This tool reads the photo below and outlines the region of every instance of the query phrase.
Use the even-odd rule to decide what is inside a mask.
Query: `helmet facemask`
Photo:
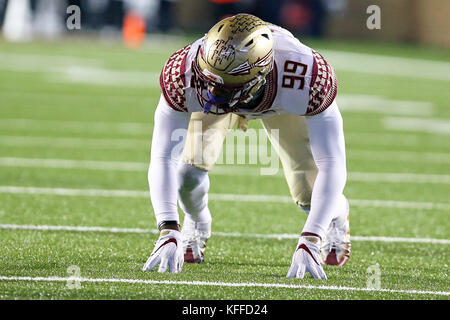
[[[210,74],[206,75],[200,69],[195,59],[193,63],[194,81],[194,85],[199,103],[203,108],[205,113],[222,114],[235,111],[238,107],[238,105],[249,103],[266,83],[265,77],[273,69],[273,62],[268,66],[253,79],[243,84],[229,85],[224,84],[220,79],[213,80]]]

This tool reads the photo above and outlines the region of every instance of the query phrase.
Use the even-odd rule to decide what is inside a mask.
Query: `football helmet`
[[[239,14],[220,21],[210,29],[203,39],[193,63],[194,84],[199,102],[205,113],[221,114],[231,112],[237,109],[238,104],[250,102],[256,93],[260,92],[265,82],[265,78],[273,68],[273,37],[267,23],[252,15],[246,14]]]

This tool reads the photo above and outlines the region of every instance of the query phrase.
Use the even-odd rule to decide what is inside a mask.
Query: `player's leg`
[[[182,232],[184,255],[185,262],[202,262],[206,243],[211,234],[211,227],[212,219],[208,204],[209,177],[207,171],[198,168],[190,164],[180,162],[178,169],[179,193],[179,205],[185,214],[183,223]]]
[[[227,133],[234,125],[238,118],[236,115],[230,114],[220,116],[198,112],[192,114],[189,126],[186,143],[183,151],[182,160],[178,168],[179,196],[179,204],[185,215],[182,231],[183,240],[183,244],[185,251],[185,262],[202,262],[203,258],[206,241],[211,236],[211,225],[212,219],[208,204],[209,179],[208,172],[212,169],[218,158],[222,149],[223,141]]]
[[[267,133],[272,145],[277,152],[281,160],[286,180],[288,184],[293,201],[308,214],[311,202],[311,195],[314,182],[317,173],[317,169],[310,149],[308,131],[306,125],[305,118],[297,115],[279,115],[268,118],[262,119],[262,123]]]
[[[310,208],[312,192],[317,173],[317,168],[311,151],[308,130],[305,117],[293,115],[282,115],[264,119],[262,121],[265,128],[271,141],[278,153],[283,166],[284,173],[294,202],[308,214]],[[342,265],[347,261],[350,254],[349,226],[348,219],[348,202],[344,195],[341,195],[340,202],[336,204],[335,216],[328,228],[323,244],[323,260],[325,264],[337,264]],[[272,133],[272,129],[279,129],[278,135]],[[333,254],[337,257],[335,260]]]
[[[350,257],[351,249],[349,215],[349,204],[347,199],[343,194],[341,196],[339,208],[343,208],[340,212],[337,217],[333,218],[329,226],[325,237],[322,242],[322,260],[325,265],[336,265],[341,266],[345,264]]]

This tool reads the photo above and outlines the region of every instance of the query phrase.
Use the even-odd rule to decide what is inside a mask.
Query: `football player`
[[[343,192],[346,181],[346,160],[342,118],[335,100],[337,92],[337,81],[334,71],[321,54],[303,44],[288,31],[248,14],[239,14],[220,21],[202,38],[174,53],[164,65],[160,79],[162,93],[155,113],[150,164],[148,175],[151,199],[160,236],[142,270],[147,271],[156,269],[160,272],[180,272],[184,262],[203,262],[207,239],[211,236],[211,214],[208,206],[209,172],[217,161],[226,133],[236,125],[244,130],[249,119],[261,119],[262,124],[281,159],[285,176],[294,202],[308,214],[292,258],[287,277],[303,278],[308,271],[314,278],[327,279],[322,265],[344,265],[350,256],[349,207]],[[180,229],[177,201],[185,214],[183,228]],[[186,144],[180,149],[179,137],[184,132]],[[195,126],[199,121],[203,135],[196,134]],[[205,134],[208,129],[214,129],[215,134]],[[207,156],[197,150],[209,150]],[[272,130],[278,129],[276,138]]]

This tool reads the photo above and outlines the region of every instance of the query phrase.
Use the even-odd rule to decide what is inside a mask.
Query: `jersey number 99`
[[[306,75],[307,69],[307,65],[302,63],[286,60],[284,67],[284,73],[282,80],[282,88],[294,88],[296,81],[300,81],[298,86],[297,89],[302,90],[305,84],[305,80],[304,76]],[[297,71],[300,67],[300,74],[297,74]]]

